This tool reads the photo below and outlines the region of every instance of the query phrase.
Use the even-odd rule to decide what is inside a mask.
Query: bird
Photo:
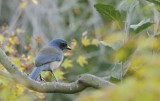
[[[54,70],[59,67],[60,67],[61,64],[63,60],[64,55],[63,54],[63,50],[71,50],[71,48],[70,48],[65,40],[60,38],[55,38],[57,39],[54,39],[51,41],[38,52],[38,54],[35,59],[35,64],[34,62],[35,67],[31,73],[29,75],[30,78],[34,80],[38,80],[37,79],[39,76],[42,81],[41,72],[44,71],[50,71],[53,75],[55,79],[55,81],[57,81],[55,76],[54,74]]]

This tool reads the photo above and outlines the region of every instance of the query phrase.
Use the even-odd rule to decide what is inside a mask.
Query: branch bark
[[[88,87],[101,88],[107,86],[113,86],[114,84],[110,82],[90,74],[82,74],[79,78],[79,79],[74,82],[70,83],[51,82],[41,82],[35,81],[29,78],[24,72],[20,71],[18,67],[10,61],[6,54],[5,54],[1,48],[0,49],[0,62],[6,69],[9,73],[2,71],[0,71],[0,75],[7,77],[11,77],[16,79],[16,81],[30,89],[43,93],[68,93],[66,94],[76,93],[81,91]]]

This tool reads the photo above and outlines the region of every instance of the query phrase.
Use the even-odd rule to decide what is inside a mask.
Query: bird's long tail
[[[30,78],[34,80],[36,80],[39,76],[43,69],[44,70],[45,69],[47,65],[41,65],[43,66],[35,67],[31,73],[29,75]]]

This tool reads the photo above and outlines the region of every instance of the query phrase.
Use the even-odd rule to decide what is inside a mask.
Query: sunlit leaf
[[[27,62],[31,63],[29,64],[34,63],[35,59],[35,57],[30,55],[31,56],[28,56],[29,61]]]
[[[28,45],[26,45],[25,44],[24,49],[29,51],[30,49],[31,51],[32,47],[29,43]]]
[[[68,59],[65,59],[62,64],[62,65],[64,68],[68,68],[74,66],[72,64],[72,60]]]
[[[0,94],[1,95],[1,99],[4,101],[5,101],[9,100],[10,94],[9,89],[3,89]],[[13,100],[13,99],[12,98],[12,100]]]
[[[145,11],[149,10],[154,9],[154,4],[152,3],[150,3],[146,5],[142,8],[142,11],[144,11],[147,10]]]
[[[63,76],[65,73],[59,69],[56,69],[54,72],[54,73],[56,77],[56,79],[58,79],[59,80],[65,78]]]
[[[86,37],[88,33],[87,29],[86,31],[85,31],[82,33],[82,37]]]
[[[2,35],[0,35],[0,47],[1,45],[4,40],[4,36]]]
[[[9,42],[14,45],[15,43],[16,45],[20,44],[20,41],[18,37],[14,36],[10,36],[9,38]]]
[[[86,37],[85,37],[81,39],[83,45],[86,46],[90,45],[90,39]]]
[[[75,48],[77,44],[77,40],[73,39],[71,43],[71,48],[74,49]]]
[[[10,58],[11,60],[16,66],[21,67],[21,62],[19,58],[15,58],[14,57]],[[23,71],[25,69],[23,68],[19,68]]]
[[[21,34],[25,32],[24,31],[22,28],[18,27],[16,30],[16,34],[17,33]]]
[[[115,9],[112,5],[98,4],[94,5],[94,6],[98,12],[104,16],[104,17],[108,19],[108,18],[114,20],[120,20],[121,19],[121,15],[119,11]]]
[[[24,89],[21,85],[17,84],[16,83],[16,87],[20,96],[22,93],[23,95]]]
[[[105,42],[110,43],[123,42],[124,35],[123,34],[125,33],[111,33],[113,34],[106,35],[103,39]]]
[[[35,4],[39,4],[39,0],[33,0],[31,1]]]
[[[42,41],[42,39],[39,35],[36,39],[37,44],[38,43],[41,43]]]
[[[11,53],[15,52],[14,48],[12,46],[6,45],[5,48],[5,52],[7,52]]]
[[[106,46],[107,46],[111,47],[115,50],[119,49],[123,43],[124,37],[124,33],[111,33],[113,34],[106,35],[103,39],[103,41],[100,41],[100,43]]]
[[[99,40],[97,39],[93,39],[91,43],[92,43],[92,44],[97,46],[99,44]]]
[[[87,38],[87,35],[88,31],[84,31],[82,34],[82,36],[81,41],[84,46],[87,46],[91,44],[91,41],[90,43],[91,39]]]
[[[77,61],[83,68],[84,64],[88,64],[87,58],[81,55],[80,55],[77,60]]]
[[[24,90],[24,88],[18,84],[16,84],[15,87],[14,86],[11,90],[11,94],[15,97],[17,97],[23,94]]]
[[[1,29],[2,27],[2,30],[7,30],[8,29],[8,25],[7,24],[3,24],[5,25],[2,25]]]
[[[43,78],[47,78],[49,76],[52,76],[50,72],[43,71],[42,70],[41,75]],[[49,77],[49,78],[50,78],[51,77]]]
[[[153,21],[152,23],[150,19],[145,19],[143,20],[137,24],[135,25],[130,25],[130,29],[131,28],[137,33],[138,33],[147,28],[153,24]]]
[[[19,7],[20,8],[25,8],[28,3],[28,0],[24,0],[20,2]]]
[[[130,41],[127,43],[119,49],[118,50],[116,54],[116,55],[119,60],[120,61],[124,62],[128,60],[135,50],[136,48],[136,43],[134,41]]]

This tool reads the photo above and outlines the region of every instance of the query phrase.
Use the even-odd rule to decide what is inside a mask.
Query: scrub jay
[[[63,50],[66,49],[70,50],[72,49],[68,46],[66,41],[62,39],[55,39],[51,41],[46,45],[46,46],[41,49],[35,59],[35,66],[34,70],[30,73],[29,77],[34,80],[38,80],[36,79],[40,76],[41,81],[42,79],[40,74],[41,74],[42,71],[51,71],[51,72],[53,75],[56,81],[57,81],[55,77],[53,72],[54,70],[55,69],[59,67],[63,60]]]

